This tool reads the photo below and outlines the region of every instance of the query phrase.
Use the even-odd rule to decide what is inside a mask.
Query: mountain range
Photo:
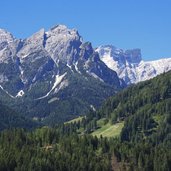
[[[96,52],[98,52],[101,60],[111,69],[117,72],[119,78],[123,79],[127,85],[137,83],[143,81],[148,80],[160,74],[168,71],[171,70],[171,58],[165,58],[157,60],[151,61],[145,61],[142,59],[141,50],[139,49],[125,50],[117,48],[111,45],[108,45],[104,46],[100,46],[96,48]]]
[[[141,53],[139,49],[127,50],[118,49],[112,46],[101,46],[95,49],[92,46],[90,42],[84,42],[83,39],[75,29],[70,29],[63,25],[58,25],[47,31],[42,29],[28,38],[24,39],[17,39],[10,33],[3,29],[0,29],[0,96],[2,105],[7,104],[13,110],[25,116],[33,119],[42,121],[45,124],[53,125],[59,122],[71,119],[79,115],[83,115],[90,110],[95,110],[104,102],[106,98],[114,94],[125,87],[130,84],[149,79],[163,72],[165,72],[171,69],[171,59],[162,59],[158,61],[146,62],[142,61],[141,57]]]
[[[63,25],[57,25],[46,32],[44,29],[42,29],[27,39],[17,39],[10,33],[2,29],[0,31],[0,96],[2,100],[2,103],[10,105],[9,107],[27,116],[34,118],[35,120],[40,119],[45,122],[51,122],[55,123],[59,121],[73,118],[77,115],[84,114],[90,109],[96,110],[94,109],[99,106],[105,99],[124,87],[126,86],[124,82],[118,78],[117,73],[106,66],[104,62],[101,61],[97,52],[92,47],[91,42],[83,42],[83,39],[75,29],[69,29]]]
[[[63,25],[58,25],[47,31],[43,29],[26,39],[17,39],[7,31],[0,29],[0,170],[69,170],[102,170],[106,171],[113,170],[131,170],[146,171],[171,170],[171,82],[170,59],[161,59],[156,61],[146,62],[141,59],[141,49],[124,50],[111,46],[101,46],[95,49],[92,46],[90,42],[84,42],[82,38],[75,29],[69,29]]]

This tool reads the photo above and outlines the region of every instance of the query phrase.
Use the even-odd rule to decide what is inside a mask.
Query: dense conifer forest
[[[95,171],[107,170],[150,171],[167,171],[171,170],[171,72],[167,72],[151,80],[139,83],[131,86],[108,99],[98,111],[91,111],[79,121],[60,124],[53,127],[43,127],[31,130],[20,128],[12,128],[4,130],[0,132],[0,170],[15,171],[33,170],[38,171],[47,170],[55,170],[86,171],[90,170]],[[102,136],[98,137],[90,135],[92,132],[99,129],[96,122],[103,118],[107,124],[108,122],[112,125],[120,122],[124,122],[123,128],[120,134],[120,136],[108,138]]]

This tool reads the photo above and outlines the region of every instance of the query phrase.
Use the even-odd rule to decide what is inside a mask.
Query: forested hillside
[[[32,120],[25,117],[24,116],[17,113],[16,112],[5,105],[0,101],[0,130],[15,128],[17,127],[18,128],[24,128],[31,129],[37,127],[39,124],[36,122],[32,121]]]
[[[120,92],[116,95],[107,100],[100,110],[96,111],[90,111],[86,116],[65,124],[57,125],[53,128],[44,127],[31,131],[26,131],[22,129],[5,130],[0,133],[0,170],[53,170],[81,170],[86,171],[90,170],[95,171],[105,170],[142,171],[167,171],[171,170],[171,72],[167,72],[151,80],[134,85]],[[99,121],[103,121],[105,125],[115,125],[121,123],[123,124],[123,128],[117,137],[103,137],[104,134],[98,137],[92,133],[100,129],[99,125]]]
[[[124,141],[131,141],[138,142],[143,140],[152,139],[157,143],[165,141],[169,141],[171,134],[171,126],[170,128],[171,120],[171,72],[168,72],[157,77],[151,80],[140,83],[132,86],[122,91],[116,95],[107,100],[106,102],[97,114],[100,117],[105,117],[109,119],[113,123],[119,122],[121,120],[125,120],[124,127],[122,131],[121,138]]]

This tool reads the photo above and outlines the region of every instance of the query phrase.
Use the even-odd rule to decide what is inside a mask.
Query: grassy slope
[[[80,116],[76,118],[66,122],[64,123],[67,124],[81,121],[85,116]]]
[[[124,124],[123,122],[119,122],[121,123],[117,123],[113,125],[112,125],[109,123],[108,123],[100,128],[93,132],[92,135],[95,136],[100,137],[102,135],[104,137],[117,137],[119,136]]]
[[[124,125],[124,122],[120,122],[113,125],[112,125],[108,122],[109,123],[105,123],[105,120],[107,119],[103,118],[97,121],[97,123],[98,129],[97,129],[91,133],[91,135],[96,136],[99,138],[102,134],[103,137],[117,137],[119,136]],[[67,124],[68,124],[80,121],[86,116],[81,116],[79,117],[78,117],[67,122],[64,123]],[[79,134],[82,134],[84,132],[84,128],[82,127],[78,130],[77,130]]]
[[[101,120],[97,121],[97,126],[100,128],[91,133],[94,137],[95,136],[100,137],[102,135],[104,137],[117,137],[119,136],[122,129],[124,125],[124,122],[120,122],[113,125],[109,124],[111,123],[106,123],[105,125],[104,120],[106,119],[99,119]]]

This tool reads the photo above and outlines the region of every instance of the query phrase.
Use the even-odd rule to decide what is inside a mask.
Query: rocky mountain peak
[[[22,41],[22,45],[23,44],[21,49],[19,51],[17,55],[19,57],[22,59],[30,55],[43,49],[45,42],[45,31],[46,30],[42,29],[41,30],[37,32],[28,38]]]
[[[54,26],[49,30],[67,30],[68,29],[66,25],[58,24]]]
[[[121,81],[115,72],[110,69],[100,60],[99,55],[93,48],[90,42],[84,42],[76,29],[70,29],[63,25],[58,25],[46,31],[43,28],[31,36],[23,40],[15,39],[12,43],[8,44],[8,42],[4,44],[0,43],[1,48],[0,51],[0,97],[2,100],[4,96],[15,102],[13,106],[21,106],[21,112],[28,115],[43,117],[48,123],[48,118],[53,118],[53,114],[62,118],[72,117],[76,115],[86,113],[92,106],[97,107],[109,96],[124,87]],[[4,41],[9,40],[9,41],[13,40],[11,34],[1,30],[0,39]],[[64,104],[68,105],[65,110]],[[58,122],[58,117],[54,122]],[[24,103],[22,107],[20,102]],[[26,109],[32,109],[30,110],[24,110]]]
[[[82,55],[82,58],[86,60],[93,54],[94,50],[92,47],[91,43],[90,42],[86,42],[82,44],[81,43],[80,50],[81,48],[80,55],[81,57]]]
[[[117,72],[118,76],[125,81],[127,85],[130,84],[150,79],[161,73],[169,71],[171,69],[170,60],[169,58],[165,60],[165,59],[158,60],[156,61],[144,62],[142,59],[141,54],[141,50],[137,48],[138,49],[125,50],[119,49],[115,47],[110,45],[105,45],[107,46],[101,46],[96,49],[96,52],[98,52],[101,60],[111,69]]]
[[[50,40],[57,41],[59,41],[61,39],[65,40],[65,41],[73,39],[80,40],[81,37],[76,29],[70,29],[68,28],[64,25],[57,25],[53,27],[48,31],[46,33],[47,38],[53,37],[54,38]]]
[[[53,27],[48,31],[51,32],[58,34],[62,34],[60,33],[65,34],[72,34],[70,35],[78,34],[78,31],[75,29],[70,29],[65,25],[57,25]]]
[[[12,34],[7,31],[3,29],[0,29],[0,63],[5,62],[3,63],[8,63],[11,59],[12,61],[12,57],[16,52],[16,51],[18,44],[18,40],[14,38]]]
[[[140,63],[141,59],[142,61],[141,54],[141,50],[137,48],[138,49],[125,50],[117,48],[114,46],[110,45],[107,45],[103,46],[99,46],[96,50],[99,54],[101,57],[105,57],[106,59],[107,55],[109,59],[109,57],[113,58],[113,60],[117,61],[121,64],[126,65],[127,63],[136,64]]]
[[[82,39],[78,32],[74,29],[68,29],[66,26],[62,25],[58,25],[46,32],[46,39],[45,48],[47,52],[48,52],[55,62],[56,63],[58,63],[58,61],[62,61],[63,63],[71,65],[70,64],[71,62],[76,60],[78,57],[79,52],[79,48],[82,43]]]
[[[44,40],[45,30],[44,28],[41,29],[37,32],[32,35],[32,36],[25,40],[28,42],[30,42],[38,45],[39,44],[41,43],[42,44]]]
[[[0,29],[0,43],[5,43],[3,42],[10,43],[14,41],[14,38],[11,33],[10,33],[3,29]]]

